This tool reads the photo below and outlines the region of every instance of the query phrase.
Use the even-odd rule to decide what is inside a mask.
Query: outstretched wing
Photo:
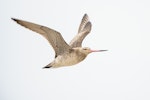
[[[71,48],[65,41],[60,33],[50,28],[40,25],[25,21],[17,19],[12,18],[12,20],[16,21],[17,23],[29,29],[38,33],[46,38],[52,46],[55,51],[55,57],[57,57],[57,55],[60,55],[66,52],[70,52],[69,51]]]
[[[81,47],[82,46],[82,42],[85,37],[90,33],[92,25],[91,22],[90,22],[87,14],[85,14],[82,19],[81,23],[79,27],[78,33],[71,41],[69,45],[72,47]]]

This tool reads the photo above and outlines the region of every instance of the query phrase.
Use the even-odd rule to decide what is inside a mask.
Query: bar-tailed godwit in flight
[[[36,24],[26,21],[13,18],[11,19],[17,22],[19,24],[29,29],[38,33],[44,37],[48,40],[50,44],[53,48],[55,52],[55,59],[50,63],[46,66],[42,68],[56,68],[64,66],[69,66],[77,64],[82,61],[87,57],[87,55],[93,52],[98,52],[107,51],[105,50],[91,50],[90,48],[86,47],[82,47],[82,42],[85,37],[90,33],[91,29],[91,22],[90,22],[87,14],[85,14],[82,19],[81,23],[78,30],[78,34],[73,38],[69,44],[67,44],[60,33],[52,29],[45,26],[40,25]]]

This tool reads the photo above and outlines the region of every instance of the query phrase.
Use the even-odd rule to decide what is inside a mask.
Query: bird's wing
[[[78,33],[71,41],[69,45],[72,47],[81,47],[82,46],[82,42],[84,38],[89,34],[87,33],[90,33],[92,25],[91,22],[90,22],[87,14],[85,14],[82,19],[81,23],[79,27]]]
[[[57,56],[62,54],[66,52],[70,52],[69,51],[71,48],[65,41],[60,33],[54,30],[44,26],[40,25],[25,21],[17,19],[12,18],[12,20],[16,21],[17,23],[29,29],[38,33],[46,38],[52,46],[55,51],[55,57],[57,57]]]

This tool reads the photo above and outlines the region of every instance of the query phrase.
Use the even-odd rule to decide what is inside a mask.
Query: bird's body
[[[63,38],[60,33],[50,28],[40,25],[25,21],[17,19],[12,18],[12,20],[16,21],[19,24],[29,29],[38,33],[47,39],[55,51],[55,59],[50,63],[46,66],[43,68],[48,68],[53,67],[51,68],[56,68],[64,66],[69,66],[74,65],[82,61],[86,58],[89,53],[94,52],[107,51],[105,50],[91,50],[91,49],[86,47],[82,47],[82,42],[83,40],[91,30],[91,22],[90,22],[87,14],[86,13],[83,17],[83,18],[79,27],[78,34],[73,38],[69,44],[67,44]]]
[[[51,63],[46,66],[49,67],[51,66],[54,67],[69,66],[74,65],[80,62],[85,59],[87,55],[83,53],[79,52],[78,48],[73,48],[75,49],[70,50],[70,52],[65,53],[56,57]]]

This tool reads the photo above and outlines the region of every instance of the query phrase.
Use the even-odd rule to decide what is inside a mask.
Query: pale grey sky
[[[150,0],[73,0],[21,0],[1,0],[0,3],[0,43],[1,47],[0,58],[1,61],[0,66],[0,100],[150,100]],[[86,38],[83,43],[83,46],[87,46],[93,49],[108,49],[108,52],[90,54],[87,59],[75,66],[56,69],[49,69],[43,70],[42,68],[54,59],[54,52],[52,48],[44,38],[37,34],[18,25],[10,19],[13,17],[33,22],[39,24],[47,26],[61,32],[66,41],[69,42],[75,35],[77,33],[78,27],[82,18],[85,13],[88,14],[92,23],[92,31]]]

